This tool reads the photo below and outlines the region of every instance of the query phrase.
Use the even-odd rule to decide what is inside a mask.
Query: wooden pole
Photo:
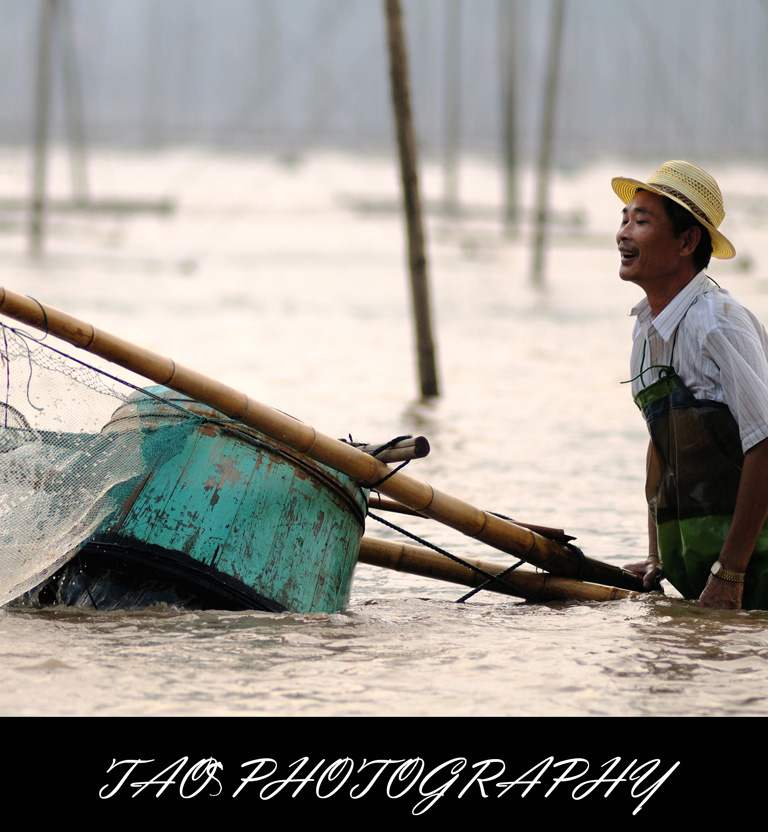
[[[77,50],[70,3],[62,0],[61,12],[63,24],[62,53],[65,102],[65,112],[70,144],[70,160],[74,200],[75,204],[82,207],[87,203],[89,191],[87,177],[84,119],[84,112],[81,81],[77,57]]]
[[[424,458],[430,453],[430,442],[423,436],[404,438],[394,443],[364,444],[356,445],[363,451],[374,456],[381,461],[387,463]]]
[[[515,89],[516,81],[516,55],[515,44],[520,41],[515,37],[518,20],[515,10],[516,0],[498,0],[500,77],[501,77],[501,108],[503,116],[502,135],[505,176],[504,205],[504,220],[506,233],[511,236],[516,231],[518,218],[516,172],[517,152],[516,99]]]
[[[161,57],[168,48],[164,40],[164,21],[166,4],[154,2],[146,7],[148,34],[140,42],[145,50],[141,62],[143,66],[142,91],[142,134],[141,139],[146,146],[153,148],[161,145],[164,141],[167,114],[162,103],[163,93],[161,86],[163,74],[160,70]]]
[[[497,577],[507,569],[509,565],[469,558],[462,558],[469,566],[463,565],[427,548],[370,537],[366,535],[362,538],[358,558],[359,562],[379,567],[472,587],[483,586],[484,590],[539,601],[572,600],[614,600],[640,595],[630,590],[565,578],[555,577],[546,573],[518,569],[508,573],[498,580],[490,580],[476,569]]]
[[[392,91],[408,238],[408,249],[411,284],[411,294],[415,327],[421,399],[427,399],[440,395],[432,330],[427,268],[417,167],[417,158],[411,110],[408,77],[408,69],[401,9],[399,0],[385,0]]]
[[[448,0],[446,8],[445,81],[445,123],[444,174],[445,180],[444,209],[448,215],[458,214],[458,151],[460,127],[461,81],[461,0]]]
[[[191,397],[317,461],[345,474],[366,487],[372,487],[408,507],[478,540],[556,574],[636,590],[642,589],[642,579],[620,568],[584,556],[558,541],[552,540],[442,492],[401,472],[395,472],[382,462],[349,444],[321,434],[309,425],[248,397],[243,393],[192,370],[176,364],[173,360],[99,330],[79,319],[0,286],[0,312],[70,343],[162,385]]]
[[[30,253],[34,256],[42,254],[46,205],[47,148],[50,110],[51,55],[53,44],[53,31],[56,20],[58,0],[42,0],[39,29],[37,60],[37,72],[35,100],[34,151],[32,189],[30,211],[29,242]]]
[[[554,122],[557,98],[557,91],[565,4],[565,0],[554,0],[551,23],[547,73],[541,133],[539,143],[540,151],[538,167],[538,177],[535,222],[534,254],[532,274],[532,283],[540,288],[543,284],[545,241],[548,210],[548,192],[554,130]]]

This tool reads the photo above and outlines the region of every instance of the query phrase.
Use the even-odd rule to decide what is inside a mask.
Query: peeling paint
[[[265,438],[256,451],[254,440],[210,423],[200,425],[188,439],[182,451],[155,469],[127,516],[123,532],[142,541],[184,553],[207,565],[214,558],[218,570],[299,612],[342,610],[348,601],[351,579],[362,527],[364,492],[345,478],[276,449],[274,455],[263,449],[271,445]]]

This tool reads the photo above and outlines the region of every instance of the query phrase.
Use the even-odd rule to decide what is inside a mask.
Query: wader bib
[[[743,462],[743,455],[738,427],[726,403],[695,399],[671,366],[663,369],[661,378],[643,389],[634,397],[646,420],[652,441],[646,481],[646,498],[657,528],[659,552],[664,575],[686,599],[698,598],[708,579],[711,566],[718,557],[732,520]],[[768,522],[761,532],[748,566],[742,603],[744,608],[768,610]]]

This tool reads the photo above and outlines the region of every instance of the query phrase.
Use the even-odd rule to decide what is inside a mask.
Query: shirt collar
[[[652,320],[654,328],[665,342],[671,338],[691,305],[703,290],[709,279],[703,270],[695,276],[654,319],[648,301],[645,297],[631,309],[630,315],[637,316],[638,323],[645,325]]]

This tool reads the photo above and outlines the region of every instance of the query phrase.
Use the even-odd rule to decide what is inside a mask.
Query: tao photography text
[[[113,759],[97,794],[104,800],[128,796],[132,798],[173,796],[184,799],[219,798],[268,801],[277,799],[358,800],[373,798],[401,802],[415,817],[429,812],[439,801],[469,799],[518,799],[555,798],[577,801],[593,798],[622,797],[636,816],[679,770],[680,761],[666,763],[659,759],[638,760],[615,757],[596,763],[579,756],[559,760],[549,755],[532,764],[512,765],[507,760],[491,758],[474,761],[462,756],[431,764],[420,757],[404,759],[354,759],[348,756],[330,760],[300,757],[287,764],[269,756],[250,759],[232,767],[213,757],[196,759],[185,756],[169,762],[155,759]]]

